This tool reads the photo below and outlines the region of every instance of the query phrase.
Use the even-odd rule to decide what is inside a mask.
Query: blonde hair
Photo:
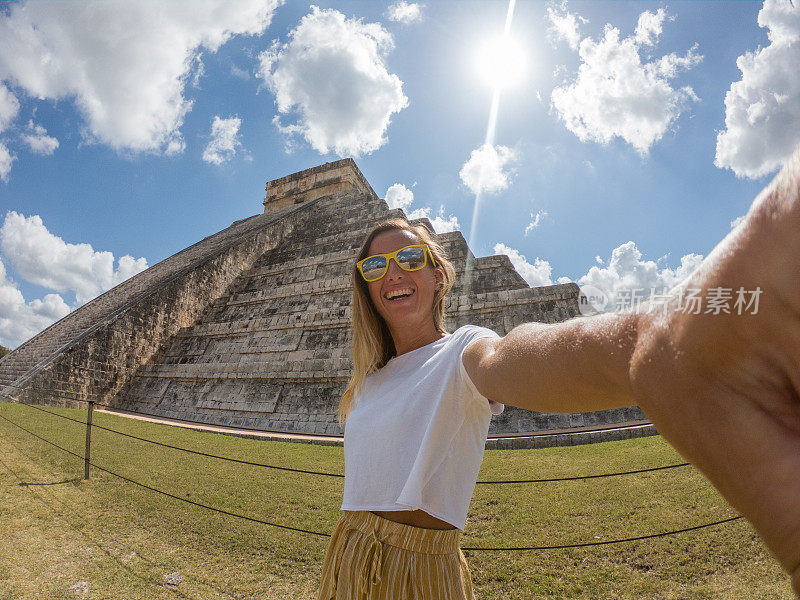
[[[384,366],[396,353],[394,342],[387,324],[377,311],[370,296],[367,284],[356,267],[357,262],[368,256],[369,248],[374,238],[380,233],[396,230],[407,231],[416,236],[419,242],[427,245],[436,263],[436,269],[442,273],[441,286],[434,291],[433,312],[433,322],[437,331],[444,333],[445,305],[445,297],[455,282],[455,269],[441,246],[424,225],[413,225],[402,218],[393,218],[381,222],[369,232],[355,260],[351,271],[352,289],[352,350],[353,372],[346,389],[341,397],[338,410],[338,423],[343,426],[349,414],[353,398],[360,392],[368,375]]]

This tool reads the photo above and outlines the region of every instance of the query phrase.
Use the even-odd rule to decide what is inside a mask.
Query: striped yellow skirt
[[[459,529],[442,530],[422,528],[394,522],[367,511],[343,511],[331,535],[323,565],[318,600],[474,600],[471,578],[466,560],[459,547],[461,533]]]

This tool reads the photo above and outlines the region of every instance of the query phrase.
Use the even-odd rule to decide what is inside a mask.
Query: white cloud
[[[715,165],[720,168],[729,168],[739,177],[757,178],[777,170],[800,143],[800,71],[797,67],[800,63],[800,3],[767,0],[758,15],[758,25],[768,30],[769,46],[738,56],[737,65],[741,72],[741,80],[732,83],[725,97],[725,130],[717,134]]]
[[[666,17],[666,14],[663,8],[659,8],[655,14],[649,11],[643,12],[639,17],[637,25],[635,30],[634,37],[638,45],[643,45],[654,46],[662,32],[662,24]],[[674,21],[674,16],[669,19]]]
[[[179,129],[193,102],[184,98],[184,88],[191,80],[200,50],[214,52],[232,36],[259,34],[268,26],[279,0],[243,0],[236,2],[209,0],[195,2],[87,1],[80,2],[43,1],[13,3],[0,16],[0,81],[9,81],[32,98],[53,100],[72,99],[85,120],[83,135],[87,141],[106,144],[119,151],[179,153],[185,146]]]
[[[59,141],[54,137],[48,136],[45,128],[40,125],[34,125],[32,120],[28,122],[27,133],[22,134],[21,138],[34,153],[42,155],[52,155],[59,146]]]
[[[386,190],[385,199],[390,209],[395,209],[399,208],[404,210],[410,206],[414,198],[413,192],[402,184],[398,183],[395,183]]]
[[[241,118],[229,118],[223,119],[216,115],[212,121],[211,130],[211,139],[207,145],[201,158],[205,161],[216,165],[220,165],[232,159],[236,153],[237,147],[241,146],[240,136],[238,134],[241,124]]]
[[[548,37],[554,42],[561,40],[566,41],[572,50],[577,50],[580,41],[579,22],[586,23],[588,20],[567,10],[567,4],[566,0],[562,0],[559,4],[552,2],[547,5],[547,17],[550,22],[547,32]]]
[[[682,56],[672,53],[655,60],[643,62],[640,53],[641,47],[655,45],[666,15],[661,8],[655,13],[646,11],[640,15],[635,35],[621,39],[619,29],[606,24],[603,37],[597,42],[587,36],[577,46],[582,63],[573,81],[554,89],[551,96],[551,105],[568,128],[582,141],[595,141],[606,145],[615,137],[621,138],[643,154],[660,139],[681,113],[688,101],[699,100],[690,86],[675,89],[669,82],[683,69],[688,69],[699,63],[702,58],[693,46]]]
[[[610,258],[603,267],[592,266],[586,274],[577,280],[579,286],[590,284],[605,292],[611,300],[606,310],[613,310],[616,306],[630,303],[633,293],[640,301],[650,299],[651,288],[655,288],[655,294],[663,294],[665,290],[672,288],[694,272],[703,260],[703,255],[692,253],[682,256],[680,266],[675,269],[666,267],[659,269],[656,261],[642,259],[642,254],[633,241],[628,241],[613,250]],[[595,258],[602,266],[603,262],[599,256]]]
[[[15,96],[9,91],[7,87],[0,82],[0,132],[4,131],[17,116],[20,107],[19,102]]]
[[[553,79],[563,79],[567,74],[567,69],[566,65],[561,64],[555,66],[553,70],[553,74],[552,75]]]
[[[7,183],[8,181],[13,161],[16,160],[16,156],[12,155],[6,146],[2,143],[0,143],[0,179]]]
[[[446,218],[443,217],[443,213],[441,211],[437,216],[430,220],[434,229],[438,234],[460,230],[460,225],[456,216],[452,215]]]
[[[437,216],[431,217],[432,208],[428,207],[418,208],[408,212],[410,206],[413,202],[414,198],[413,192],[400,183],[395,183],[386,190],[385,199],[390,209],[402,209],[409,220],[426,218],[430,221],[436,233],[441,233],[448,232],[460,229],[457,217],[451,214],[448,218],[444,218],[444,205],[441,205]],[[416,180],[412,186],[416,185]]]
[[[108,289],[115,286],[133,276],[147,269],[148,267],[146,259],[143,257],[136,259],[130,255],[122,255],[117,261],[117,268],[112,272],[111,279],[111,284]],[[104,288],[102,291],[106,291]]]
[[[547,216],[548,212],[541,210],[535,214],[531,213],[531,221],[526,228],[524,235],[527,236],[534,228],[538,227],[543,217]]]
[[[8,211],[0,232],[0,247],[6,257],[14,266],[18,274],[27,281],[59,292],[74,291],[77,304],[83,304],[127,278],[147,268],[146,258],[135,259],[127,255],[120,257],[117,262],[117,269],[114,268],[114,255],[110,252],[96,252],[90,244],[70,244],[49,232],[38,215],[26,217],[13,211]]]
[[[198,54],[193,61],[195,66],[193,70],[194,72],[192,79],[192,86],[196,88],[200,88],[200,80],[205,74],[205,66],[202,60],[202,55]]]
[[[250,80],[250,75],[249,71],[239,67],[234,63],[231,67],[231,74],[236,77],[243,80]]]
[[[323,154],[333,151],[340,156],[358,156],[372,152],[388,142],[386,134],[392,114],[399,112],[409,104],[402,90],[402,81],[395,75],[388,72],[383,58],[393,47],[393,37],[378,23],[364,23],[360,20],[349,19],[334,9],[321,9],[312,5],[312,12],[304,16],[296,28],[289,33],[289,39],[284,45],[276,41],[271,49],[260,54],[258,75],[275,95],[278,111],[283,114],[297,111],[297,123],[282,126],[277,116],[273,121],[281,133],[289,137],[289,150],[292,136],[300,135],[316,150]]]
[[[509,165],[516,160],[516,155],[513,150],[505,146],[485,144],[471,152],[469,159],[463,165],[459,173],[460,179],[474,194],[485,193],[495,193],[506,189],[509,185],[512,172]]]
[[[551,285],[553,284],[551,279],[552,269],[548,261],[536,257],[533,263],[528,262],[527,258],[514,248],[509,247],[502,243],[497,243],[494,247],[494,255],[507,255],[516,271],[531,287]]]
[[[69,313],[70,309],[59,294],[46,294],[43,299],[26,302],[21,292],[15,283],[8,278],[4,263],[0,259],[0,344],[12,349]]]
[[[735,228],[745,220],[746,216],[747,215],[743,215],[736,218],[730,222],[730,225],[731,229]]]
[[[461,229],[456,216],[452,215],[446,218],[444,216],[444,206],[440,205],[439,213],[433,219],[430,215],[432,209],[429,207],[418,208],[410,212],[407,216],[408,220],[427,218],[431,223],[434,229],[437,234],[459,230]]]
[[[614,249],[609,260],[605,261],[598,255],[594,260],[601,266],[593,265],[586,274],[575,281],[582,288],[590,285],[604,292],[610,303],[603,309],[609,311],[630,303],[633,296],[640,302],[646,303],[650,298],[651,288],[655,288],[655,294],[659,295],[681,283],[699,267],[703,259],[702,255],[691,253],[683,256],[679,267],[672,269],[668,267],[658,268],[658,261],[645,260],[633,241],[629,241]],[[532,286],[553,285],[552,267],[548,261],[537,257],[532,263],[517,250],[499,242],[494,248],[494,254],[506,254],[517,272]],[[570,277],[561,276],[555,280],[560,284],[573,282]]]
[[[387,11],[387,18],[392,21],[399,22],[406,25],[412,23],[421,19],[421,5],[417,3],[409,3],[404,0],[400,0],[390,5]]]

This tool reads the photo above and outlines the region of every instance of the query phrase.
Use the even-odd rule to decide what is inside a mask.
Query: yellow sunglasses
[[[430,255],[432,266],[437,266],[434,259],[426,243],[407,246],[390,253],[369,256],[357,262],[357,267],[365,281],[370,282],[376,281],[382,278],[388,270],[389,261],[394,258],[399,267],[406,271],[415,271],[423,268],[427,263],[427,256]]]

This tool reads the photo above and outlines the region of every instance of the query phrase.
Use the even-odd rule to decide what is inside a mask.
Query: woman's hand
[[[729,304],[728,313],[701,306],[701,314],[684,311],[677,294],[656,313],[614,313],[553,324],[527,323],[516,327],[503,338],[475,340],[464,352],[464,367],[480,392],[491,399],[524,409],[551,412],[579,412],[639,404],[665,439],[696,465],[740,512],[752,522],[785,569],[792,574],[795,588],[800,594],[800,154],[796,155],[770,186],[755,200],[743,224],[733,230],[705,259],[698,270],[679,287],[688,290],[700,289],[700,299],[712,297],[716,288],[728,291],[735,299],[740,288],[749,301],[757,293],[758,307]]]
[[[652,314],[642,323],[630,364],[630,380],[634,398],[666,439],[691,461],[755,527],[786,570],[792,574],[795,590],[800,594],[800,155],[796,154],[782,172],[754,202],[743,225],[733,230],[681,287],[701,289],[700,297],[707,297],[712,288],[753,291],[760,288],[758,312],[731,310],[731,314],[691,314],[682,311],[675,297],[666,305],[664,314]]]

